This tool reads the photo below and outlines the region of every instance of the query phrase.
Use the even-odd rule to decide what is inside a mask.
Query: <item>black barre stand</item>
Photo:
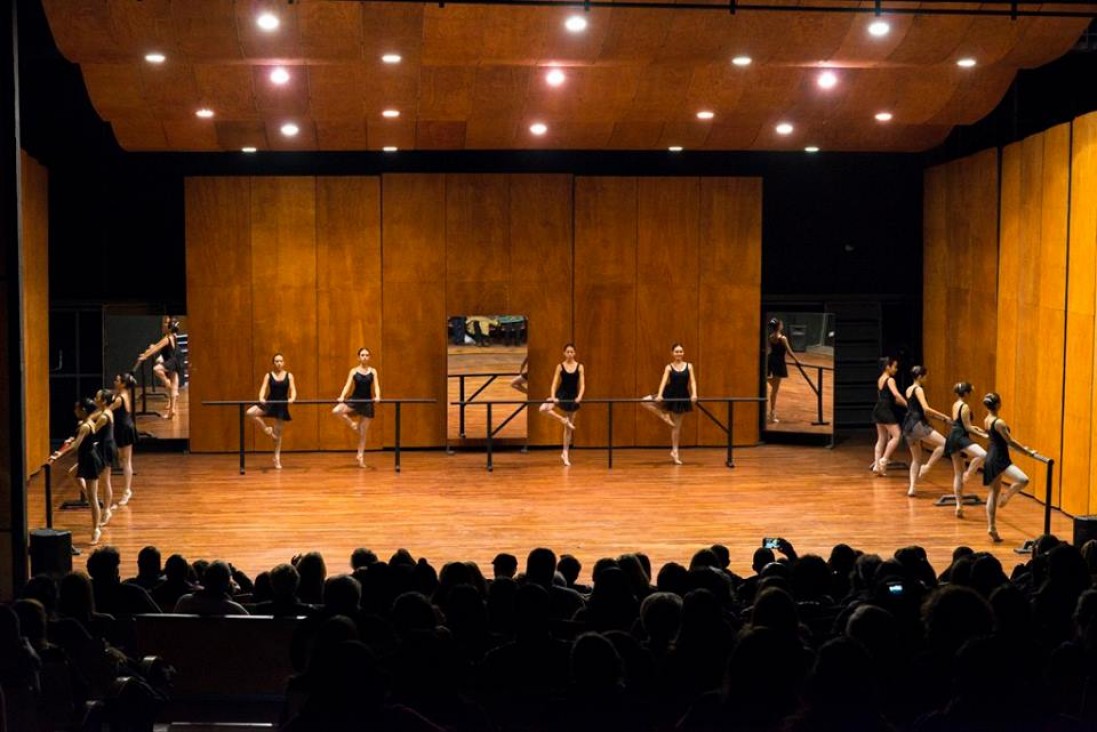
[[[707,397],[694,400],[682,398],[678,399],[663,399],[662,403],[681,402],[692,402],[697,404],[699,410],[723,431],[727,436],[725,465],[729,468],[735,468],[733,457],[734,407],[737,402],[766,403],[765,397],[727,397],[721,398]],[[493,437],[497,430],[493,430],[493,405],[520,405],[524,408],[532,404],[542,404],[543,400],[496,400],[498,401],[478,402],[456,401],[449,404],[460,406],[471,404],[486,407],[486,470],[493,472]],[[583,399],[582,404],[606,404],[608,409],[607,432],[607,467],[612,470],[614,449],[613,442],[614,405],[623,403],[630,404],[642,404],[651,400],[643,398],[607,398],[603,399]],[[703,403],[725,403],[727,407],[727,424],[722,423]]]
[[[406,404],[428,404],[437,403],[435,399],[408,398],[410,399],[363,399],[359,400],[348,399],[340,403],[348,404],[357,404],[361,403],[380,404],[390,403],[395,405],[394,468],[396,472],[401,472],[401,405]],[[258,400],[211,400],[202,402],[202,406],[236,406],[238,411],[239,441],[239,474],[246,474],[245,429],[246,408],[250,406],[259,404]],[[341,402],[334,400],[297,400],[293,402],[286,400],[267,400],[265,404],[324,405],[333,405]]]
[[[1046,473],[1044,511],[1043,534],[1047,535],[1051,533],[1051,507],[1054,460],[1041,454],[1037,453],[1029,456],[1046,465]],[[1034,554],[1036,539],[1030,539],[1023,542],[1021,546],[1014,549],[1016,554]]]

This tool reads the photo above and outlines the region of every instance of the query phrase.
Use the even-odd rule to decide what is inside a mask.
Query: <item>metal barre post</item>
[[[730,399],[727,402],[727,449],[726,466],[729,468],[734,468],[733,455],[733,431],[734,409],[734,401]]]
[[[401,455],[400,449],[401,421],[401,404],[398,400],[395,404],[395,442],[394,446],[395,458],[395,471],[399,473],[401,469],[401,465],[400,461]]]
[[[244,447],[245,435],[244,417],[245,413],[244,404],[238,404],[239,436],[239,472],[241,475],[245,474],[245,451]]]
[[[613,411],[614,403],[609,401],[608,406],[608,428],[607,441],[608,469],[613,469]]]
[[[1044,516],[1043,533],[1046,535],[1051,533],[1051,508],[1052,488],[1054,460],[1049,458],[1047,462],[1046,490]]]
[[[53,529],[52,518],[52,465],[48,462],[44,464],[45,496],[46,528]]]
[[[465,400],[465,375],[459,375],[459,399],[460,403],[459,408],[459,435],[461,439],[465,438],[465,411],[466,407]]]
[[[492,411],[492,402],[486,402],[487,409],[486,418],[486,432],[487,446],[486,455],[487,463],[486,467],[489,472],[493,472],[493,457],[492,450],[493,446]]]
[[[823,389],[824,385],[823,380],[824,376],[822,367],[817,367],[818,388],[817,391],[817,425],[824,425],[823,414]]]

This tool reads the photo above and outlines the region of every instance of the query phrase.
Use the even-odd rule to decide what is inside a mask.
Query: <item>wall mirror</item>
[[[772,311],[765,314],[763,321],[765,391],[767,398],[764,429],[768,432],[833,435],[835,317],[833,313],[781,311]]]
[[[526,400],[527,396],[528,350],[528,320],[525,316],[509,314],[468,314],[451,316],[448,320],[447,339],[448,415],[447,436],[450,441],[484,441],[487,436],[488,402]],[[528,410],[519,404],[495,404],[491,411],[491,426],[493,439],[524,445],[527,436]],[[453,402],[466,402],[462,406]]]

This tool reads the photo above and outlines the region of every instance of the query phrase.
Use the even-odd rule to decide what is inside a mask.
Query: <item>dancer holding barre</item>
[[[176,409],[179,392],[180,374],[181,366],[178,361],[177,350],[178,345],[177,338],[180,323],[176,318],[166,319],[164,336],[158,341],[147,348],[138,358],[138,364],[158,354],[162,357],[161,363],[156,363],[153,368],[154,373],[169,391],[168,413],[162,416],[166,419],[173,419],[176,415]]]
[[[562,448],[561,458],[564,465],[570,468],[569,451],[575,428],[575,421],[585,390],[585,374],[583,365],[575,360],[576,350],[574,344],[568,342],[564,348],[564,360],[555,371],[550,391],[551,395],[540,408],[541,413],[554,418],[563,425]]]
[[[296,400],[297,396],[293,374],[285,369],[284,355],[280,351],[272,357],[273,370],[264,376],[259,393],[259,404],[254,405],[247,410],[246,414],[254,419],[260,429],[274,440],[274,448],[273,463],[276,470],[282,469],[280,455],[285,423],[292,420],[288,406]],[[264,421],[264,417],[274,419],[274,425],[269,425]]]
[[[1009,451],[1010,446],[1032,457],[1037,455],[1036,451],[1019,443],[1013,438],[1008,424],[998,416],[1002,401],[999,394],[992,392],[984,396],[983,403],[988,412],[983,424],[989,436],[989,447],[984,468],[983,483],[989,490],[986,507],[988,526],[987,533],[996,544],[1002,541],[996,527],[996,517],[997,509],[1005,506],[1010,499],[1028,485],[1030,479],[1020,468],[1011,462]],[[1008,477],[1012,484],[1003,492],[1001,488],[1004,477]]]
[[[929,424],[927,416],[931,416],[950,423],[948,416],[930,407],[926,399],[923,385],[928,372],[924,366],[915,365],[910,372],[914,382],[906,391],[905,397],[908,405],[908,411],[903,423],[903,434],[908,443],[912,458],[909,475],[910,479],[907,495],[911,497],[915,496],[918,481],[925,476],[936,462],[942,457],[945,447],[945,438]],[[929,459],[922,465],[922,445],[923,441],[933,445],[934,449]]]
[[[953,465],[953,489],[955,501],[955,516],[963,519],[963,487],[984,461],[987,453],[981,446],[971,440],[970,433],[985,438],[989,437],[986,432],[971,423],[971,410],[967,403],[966,399],[973,389],[972,385],[964,380],[953,386],[957,398],[951,409],[953,424],[945,443],[944,456],[950,458]],[[964,470],[964,456],[970,457],[970,465]]]
[[[368,348],[363,347],[358,350],[359,365],[350,370],[346,382],[338,399],[338,403],[331,412],[340,417],[358,434],[357,463],[362,468],[366,467],[364,453],[370,424],[375,415],[374,402],[381,400],[381,390],[376,370],[368,365],[372,354]],[[348,396],[353,400],[351,404],[344,403]],[[358,415],[357,421],[350,415]]]
[[[679,343],[673,343],[672,348],[672,362],[665,367],[657,393],[643,397],[641,405],[665,422],[671,427],[672,450],[670,454],[675,465],[682,465],[679,452],[681,426],[685,414],[692,411],[692,405],[697,399],[697,387],[694,368],[684,360],[684,347]]]
[[[766,360],[767,379],[770,387],[769,402],[769,411],[767,415],[767,422],[775,424],[779,421],[775,413],[778,393],[783,379],[788,378],[788,371],[786,361],[786,355],[791,357],[798,367],[803,366],[791,348],[783,330],[784,326],[783,321],[777,318],[772,318],[768,324],[769,334],[767,339],[770,350]]]
[[[95,424],[92,417],[96,410],[94,401],[85,397],[74,404],[74,413],[78,421],[77,433],[67,440],[59,449],[49,456],[48,461],[51,465],[64,455],[75,450],[77,452],[76,475],[82,494],[88,501],[92,522],[91,545],[98,544],[101,535],[100,512],[98,497],[98,477],[103,470],[102,459],[95,437]]]
[[[115,375],[113,386],[113,393],[109,409],[117,413],[114,420],[115,439],[124,477],[124,492],[118,503],[119,506],[126,506],[132,497],[133,465],[133,449],[138,439],[138,435],[133,417],[134,409],[134,392],[137,382],[132,372]]]
[[[884,370],[877,379],[878,400],[872,414],[877,433],[872,471],[882,477],[886,477],[886,470],[891,457],[899,443],[901,435],[900,430],[901,415],[900,407],[907,407],[907,401],[897,388],[894,376],[898,370],[898,358],[888,357]]]

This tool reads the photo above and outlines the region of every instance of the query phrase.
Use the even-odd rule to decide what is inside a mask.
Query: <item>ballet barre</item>
[[[1027,455],[1037,461],[1046,464],[1046,473],[1043,528],[1043,536],[1051,533],[1052,488],[1053,482],[1054,459],[1036,452]],[[1026,540],[1022,545],[1014,550],[1016,554],[1030,554],[1034,552],[1036,540]]]
[[[395,472],[401,472],[401,408],[403,404],[433,404],[438,400],[421,398],[385,399],[347,399],[342,402],[335,400],[298,400],[291,402],[287,400],[268,400],[262,404],[323,405],[371,403],[376,404],[395,404],[394,465]],[[203,406],[236,406],[238,410],[239,440],[239,472],[244,475],[246,470],[245,455],[245,429],[246,409],[253,405],[262,406],[257,399],[248,400],[210,400],[201,402]]]
[[[764,404],[768,400],[764,397],[705,397],[694,400],[686,398],[662,399],[660,403],[691,402],[727,435],[725,467],[734,468],[733,453],[734,409],[736,402]],[[520,405],[524,408],[536,404],[545,404],[546,400],[495,400],[484,402],[475,402],[474,405],[486,407],[486,468],[489,472],[493,471],[493,446],[494,436],[498,429],[493,430],[493,405]],[[646,398],[584,398],[580,404],[606,404],[608,412],[607,437],[607,464],[609,469],[613,469],[613,442],[614,406],[618,404],[641,404],[653,401]],[[706,407],[705,403],[726,403],[727,424],[723,423]],[[472,403],[453,401],[450,405],[459,405]]]
[[[521,376],[521,372],[476,372],[472,373],[447,373],[447,379],[459,379],[459,437],[463,439],[466,435],[465,425],[466,405],[473,403],[480,394],[500,376]],[[483,378],[487,379],[472,395],[466,398],[466,378]],[[508,418],[504,424],[512,419],[528,406],[528,402],[518,407]],[[481,405],[484,402],[476,402]]]
[[[823,403],[824,371],[834,371],[833,367],[822,366],[818,365],[808,365],[807,368],[813,368],[817,370],[817,380],[814,384],[805,370],[805,366],[799,362],[790,362],[786,361],[786,365],[791,364],[796,366],[805,379],[816,396],[817,408],[817,421],[810,423],[814,426],[824,426],[830,423],[824,420]]]

